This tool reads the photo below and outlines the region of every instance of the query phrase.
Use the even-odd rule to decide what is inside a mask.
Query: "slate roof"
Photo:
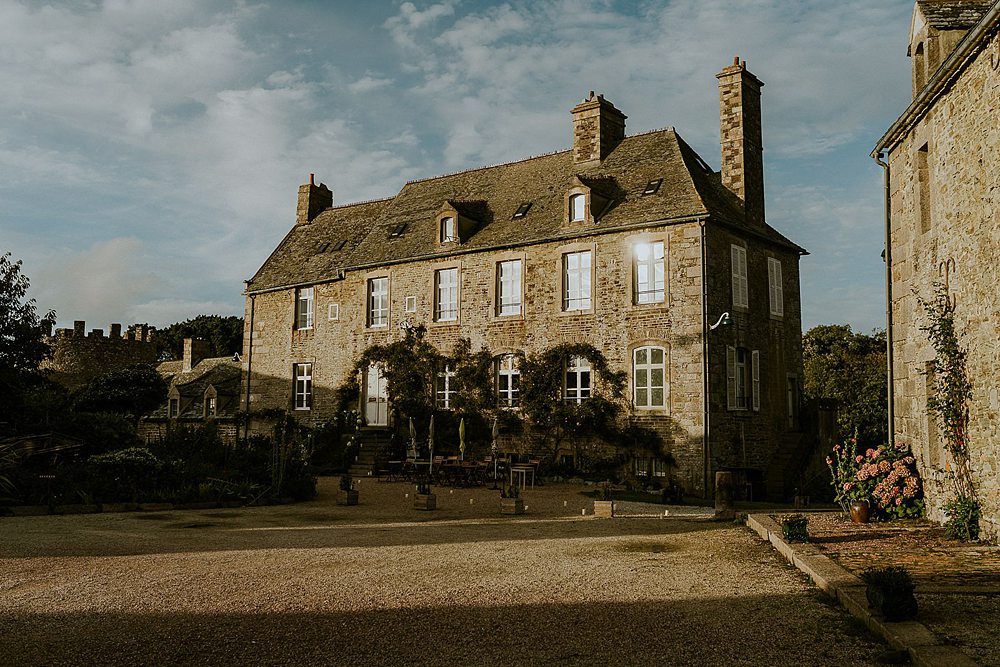
[[[996,0],[917,0],[918,7],[929,25],[939,30],[962,29],[971,28],[979,22]]]
[[[217,391],[216,419],[234,418],[239,406],[239,395],[241,383],[241,363],[230,357],[204,358],[188,372],[182,372],[183,362],[179,360],[162,362],[156,368],[168,382],[171,395],[175,387],[181,399],[181,411],[178,417],[182,419],[189,418],[204,419],[204,395],[210,385]],[[168,419],[168,402],[147,415],[146,419]]]
[[[740,228],[797,252],[806,252],[769,226],[745,223],[741,202],[721,184],[721,179],[671,128],[626,137],[599,165],[585,169],[573,163],[571,150],[406,183],[394,198],[332,208],[320,213],[311,223],[293,227],[247,286],[251,293],[333,279],[339,271],[479,250],[522,245],[592,233],[595,227],[564,227],[564,199],[575,178],[605,196],[611,195],[611,202],[596,223],[597,231],[699,216]],[[474,232],[457,247],[440,247],[435,216],[447,202],[478,223]],[[650,181],[664,179],[657,193],[643,197],[642,192]],[[532,207],[523,218],[511,219],[520,204],[530,202]],[[342,250],[332,250],[345,241]]]

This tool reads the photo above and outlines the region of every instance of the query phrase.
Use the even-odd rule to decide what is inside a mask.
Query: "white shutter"
[[[747,256],[745,247],[734,244],[731,244],[731,253],[732,282],[733,306],[747,308],[748,306]]]
[[[726,365],[727,373],[727,406],[730,411],[736,409],[736,349],[732,346],[727,346],[727,361]]]
[[[770,311],[772,315],[783,316],[783,295],[782,266],[780,261],[774,258],[768,258],[768,270]]]
[[[739,266],[740,268],[739,248],[735,245],[731,245],[731,262],[732,284],[732,297],[734,306],[740,305],[740,296],[741,292]]]
[[[752,375],[752,405],[754,411],[760,411],[760,370],[759,368],[760,354],[758,350],[754,350],[751,355]]]

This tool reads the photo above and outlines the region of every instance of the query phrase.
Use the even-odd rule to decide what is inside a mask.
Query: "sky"
[[[844,322],[861,332],[884,326],[881,171],[868,155],[877,140],[910,101],[910,82],[906,43],[913,0],[606,0],[393,2],[156,0],[0,1],[0,250],[22,260],[40,311],[55,309],[60,327],[85,319],[90,329],[114,322],[166,325],[201,314],[243,315],[243,281],[250,278],[294,223],[297,189],[311,174],[331,187],[339,204],[394,195],[406,181],[568,148],[572,142],[569,109],[594,89],[627,114],[628,135],[672,125],[715,170],[720,166],[717,73],[739,55],[765,84],[762,97],[767,221],[812,253],[801,260],[803,327]]]

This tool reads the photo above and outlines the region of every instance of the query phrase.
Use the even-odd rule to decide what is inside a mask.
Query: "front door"
[[[365,417],[368,425],[383,426],[387,425],[388,404],[386,390],[386,383],[379,364],[373,364],[368,368],[366,387]]]

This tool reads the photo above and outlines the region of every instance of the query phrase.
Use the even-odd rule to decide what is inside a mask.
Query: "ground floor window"
[[[293,375],[294,397],[294,410],[307,410],[311,409],[312,381],[312,363],[294,364]]]
[[[740,347],[727,346],[727,375],[728,393],[727,404],[729,410],[752,410],[756,411],[760,409],[760,360],[759,351]]]
[[[450,365],[445,365],[444,369],[437,373],[435,387],[435,403],[438,408],[445,409],[451,409],[453,405],[454,396],[456,392],[455,388],[454,371]]]
[[[565,401],[579,403],[591,396],[591,367],[589,359],[579,356],[574,356],[569,358],[566,369],[565,396]]]
[[[516,354],[507,354],[500,357],[498,365],[497,388],[499,405],[503,407],[512,408],[518,407],[520,390],[520,371],[517,365]]]
[[[633,363],[634,407],[642,409],[654,409],[666,407],[666,353],[663,347],[640,347],[633,352]]]

